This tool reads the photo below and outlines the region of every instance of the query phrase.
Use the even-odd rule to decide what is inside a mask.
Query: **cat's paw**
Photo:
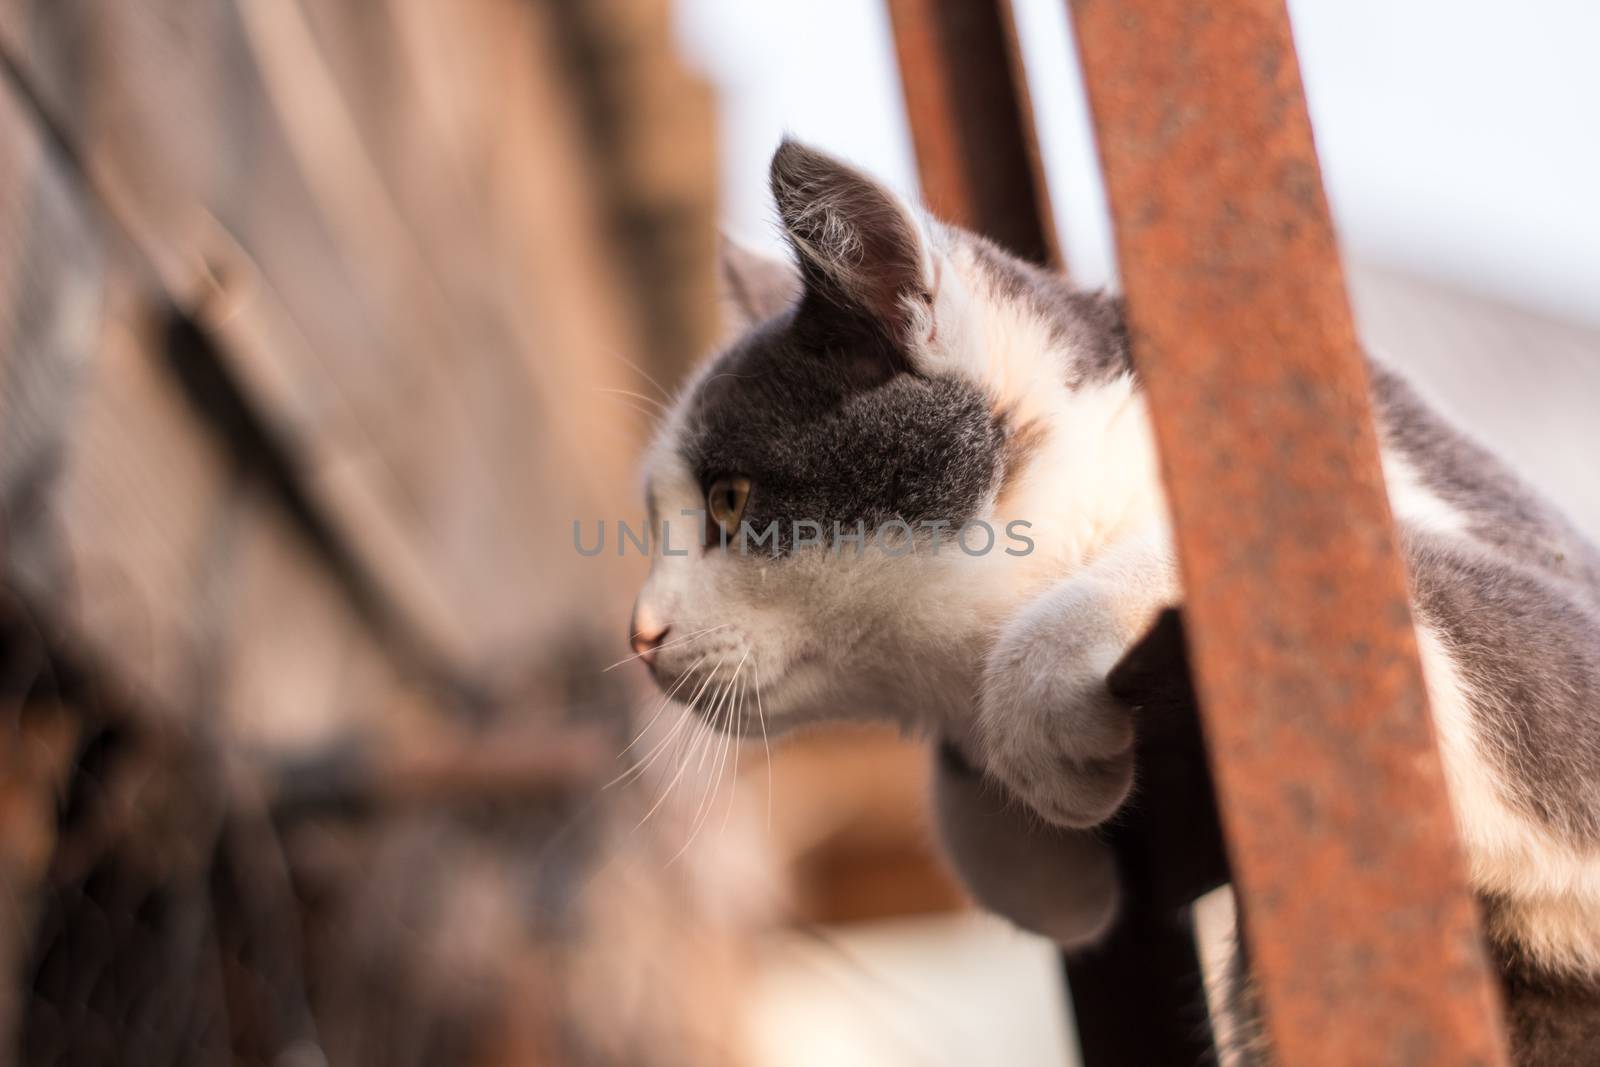
[[[977,723],[977,740],[986,770],[1047,821],[1070,828],[1094,827],[1111,817],[1127,798],[1133,784],[1135,731],[1132,712],[1111,694],[1105,677],[1125,650],[1117,634],[1092,625],[1093,605],[1055,605],[1052,613],[1029,613],[1008,627],[989,656]]]
[[[1020,926],[1070,948],[1098,942],[1109,930],[1116,915],[1119,895],[1117,868],[1110,847],[1093,832],[1050,826],[1008,795],[1004,787],[977,771],[952,745],[942,744],[935,762],[933,795],[936,821],[947,859],[977,903]]]

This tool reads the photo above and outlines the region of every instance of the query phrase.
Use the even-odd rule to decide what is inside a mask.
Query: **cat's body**
[[[1135,778],[1133,717],[1106,690],[1106,673],[1164,607],[1182,600],[1152,440],[1118,305],[1010,258],[972,236],[925,221],[867,177],[812,151],[787,143],[773,160],[773,187],[800,274],[737,271],[732,290],[757,324],[695,379],[648,461],[652,515],[675,526],[687,555],[657,558],[636,613],[635,636],[664,686],[677,686],[724,728],[748,730],[751,686],[768,728],[845,715],[885,717],[949,743],[1027,809],[1006,820],[962,783],[941,775],[940,814],[953,862],[984,902],[1067,943],[1096,935],[1114,908],[1114,888],[1091,832],[1126,801]],[[1493,943],[1522,973],[1580,983],[1600,974],[1600,554],[1495,461],[1437,420],[1393,374],[1373,368],[1373,396],[1391,501],[1412,585],[1417,632],[1454,809]],[[992,531],[1023,525],[1031,552],[972,552],[949,541],[955,529],[982,521]],[[916,532],[911,552],[833,543],[830,533],[900,529]],[[722,551],[717,531],[768,530],[777,534],[753,551]],[[795,521],[816,523],[824,544],[810,547]],[[708,503],[713,520],[679,518]],[[1562,1062],[1524,1052],[1522,1063]]]

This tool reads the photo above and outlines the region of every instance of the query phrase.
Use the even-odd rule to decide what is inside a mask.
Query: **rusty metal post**
[[[1062,263],[1036,138],[1031,106],[1009,0],[887,0],[924,200],[935,215],[987,236],[1013,252],[1035,262],[1060,267]]]
[[[1060,268],[1062,263],[1039,153],[1010,0],[888,0],[924,198],[934,213],[983,235],[1024,257]],[[1070,955],[1064,963],[1085,1067],[1154,1063],[1199,1063],[1211,1049],[1188,901],[1175,902],[1171,887],[1148,884],[1170,870],[1151,853],[1163,839],[1159,817],[1142,810],[1125,814],[1106,834],[1117,858],[1125,890],[1116,929],[1104,945]],[[1186,805],[1196,791],[1164,789],[1157,807]],[[1205,785],[1202,796],[1185,811],[1213,810]]]
[[[1073,0],[1072,9],[1113,214],[1134,350],[1150,399],[1186,582],[1192,656],[1227,839],[1278,1063],[1455,1067],[1506,1063],[1498,1013],[1434,745],[1400,563],[1382,484],[1363,361],[1352,325],[1283,0]]]

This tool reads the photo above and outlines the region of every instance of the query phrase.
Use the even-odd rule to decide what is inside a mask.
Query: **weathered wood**
[[[671,338],[666,366],[682,367],[715,303],[687,296],[710,275],[710,109],[669,57],[664,5],[643,8],[605,71],[564,65],[590,35],[622,22],[510,0],[339,5],[217,0],[0,0],[5,103],[20,118],[0,134],[0,169],[18,139],[55,170],[52,187],[86,252],[60,236],[0,248],[0,271],[22,262],[42,274],[35,290],[5,282],[0,297],[32,314],[89,277],[91,316],[49,312],[77,329],[58,337],[28,322],[0,359],[71,376],[0,396],[8,431],[34,413],[55,458],[25,495],[26,536],[3,546],[18,596],[94,679],[130,696],[133,743],[170,738],[183,759],[125,760],[87,825],[55,858],[59,888],[35,1020],[46,1053],[111,1059],[123,1026],[141,1028],[135,1055],[191,1026],[232,1039],[240,1062],[288,1062],[284,1037],[313,1032],[331,1061],[396,1063],[429,1052],[441,1028],[504,1038],[507,1060],[543,1059],[555,1040],[613,1062],[722,1062],[723,1012],[743,966],[736,920],[708,912],[694,880],[662,877],[683,840],[636,829],[635,793],[587,797],[613,744],[545,730],[557,742],[497,747],[504,734],[437,731],[443,676],[476,684],[471,707],[529,727],[567,716],[618,729],[622,697],[596,680],[621,640],[637,560],[580,560],[571,547],[572,519],[614,518],[637,507],[629,471],[647,423],[633,409],[655,364],[646,339]],[[330,874],[308,859],[333,820],[279,816],[296,878],[313,882],[318,899],[293,918],[257,892],[263,871],[282,881],[276,840],[236,841],[217,827],[253,807],[252,772],[339,750],[352,737],[386,754],[377,816],[350,824]],[[187,934],[188,957],[130,951],[144,901],[161,893]],[[614,1010],[618,988],[669,972],[674,978],[624,1020]],[[105,916],[126,936],[80,960],[70,938]],[[78,987],[136,959],[142,981],[83,999]],[[316,1027],[296,1016],[301,944],[309,945]],[[178,1030],[143,1027],[152,1012],[170,996],[193,998]],[[639,117],[616,85],[650,86],[654,113]],[[601,74],[619,112],[598,133]],[[0,235],[29,214],[3,202]],[[595,857],[649,857],[637,871]]]
[[[623,269],[598,236],[603,212],[582,166],[587,153],[570,92],[551,81],[563,41],[532,6],[485,2],[463,19],[428,4],[344,9],[286,4],[47,4],[7,0],[0,35],[82,156],[96,190],[153,265],[169,297],[208,322],[231,369],[300,460],[307,486],[406,626],[464,674],[512,685],[528,654],[564,629],[563,606],[587,599],[597,574],[550,564],[571,554],[570,521],[620,510],[640,421],[617,391],[651,390],[627,364],[644,362],[636,311],[617,301]],[[585,421],[600,417],[623,432],[586,434]],[[558,595],[533,596],[536,590],[570,576]]]
[[[32,954],[37,908],[57,838],[57,810],[69,779],[80,728],[72,711],[55,703],[22,700],[8,692],[0,709],[0,893],[8,903],[0,918],[0,961],[20,961]],[[0,1049],[15,1049],[27,1003],[23,992],[9,976],[0,985]]]
[[[48,552],[48,544],[27,540],[21,521],[57,468],[71,427],[72,401],[86,353],[97,337],[104,294],[105,251],[92,224],[79,209],[70,182],[14,94],[0,88],[0,251],[0,510],[0,555],[33,556]]]
[[[204,426],[170,370],[160,293],[128,260],[130,249],[106,229],[14,93],[0,89],[0,142],[8,145],[6,199],[0,206],[0,247],[6,250],[0,356],[7,386],[0,394],[6,448],[0,451],[0,491],[6,500],[4,547],[7,576],[41,623],[105,666],[151,710],[186,720],[209,706],[254,742],[290,743],[298,723],[331,730],[353,708],[376,714],[394,674],[370,631],[298,532],[250,487],[224,444]]]
[[[549,6],[562,41],[554,56],[587,92],[587,138],[595,163],[593,170],[606,183],[608,231],[618,239],[627,276],[639,298],[644,333],[650,343],[641,356],[651,375],[670,385],[681,379],[705,352],[719,325],[715,319],[715,229],[717,182],[714,114],[709,86],[683,66],[673,48],[673,4],[666,0],[558,0]]]
[[[374,463],[370,449],[392,443],[366,438],[372,397],[387,402],[396,390],[395,374],[384,389],[383,360],[335,360],[332,373],[320,364],[330,353],[374,353],[392,347],[367,314],[349,312],[371,302],[356,285],[347,258],[325,229],[276,125],[254,69],[244,29],[229,4],[53,5],[10,0],[0,16],[0,44],[83,164],[91,192],[110,226],[123,229],[160,284],[156,295],[183,306],[225,291],[239,331],[276,342],[270,371],[255,362],[239,375],[247,383],[271,382],[273,405],[263,407],[292,440],[316,426],[320,440],[361,444],[315,454],[327,470],[345,470],[364,462],[366,497],[384,504],[367,508],[382,544],[413,547],[403,535],[392,534],[396,501],[408,493],[390,475],[399,453]],[[463,641],[447,620],[428,612],[441,598],[402,580],[388,582],[393,604],[427,640],[451,651]],[[425,564],[398,568],[406,580],[433,573]],[[370,377],[356,379],[348,369],[364,367]]]

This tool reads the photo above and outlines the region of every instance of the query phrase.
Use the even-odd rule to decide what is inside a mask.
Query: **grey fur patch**
[[[1370,366],[1375,407],[1383,440],[1412,466],[1428,489],[1466,517],[1467,537],[1446,537],[1401,527],[1402,544],[1417,615],[1441,634],[1470,687],[1473,710],[1486,757],[1496,761],[1508,781],[1508,802],[1576,842],[1592,842],[1600,833],[1600,553],[1557,512],[1526,487],[1501,462],[1429,410],[1404,381],[1381,366]]]
[[[691,401],[689,429],[679,447],[703,485],[724,474],[742,474],[753,481],[743,518],[757,534],[777,522],[779,553],[791,551],[795,521],[817,522],[830,537],[835,523],[853,533],[859,522],[869,534],[895,519],[915,525],[927,520],[959,523],[977,515],[996,490],[1004,474],[1009,427],[975,384],[951,376],[927,377],[891,369],[874,349],[880,341],[864,334],[824,340],[791,313],[766,324],[716,360]]]
[[[1508,802],[1576,842],[1591,843],[1600,833],[1600,622],[1600,614],[1579,596],[1571,582],[1461,540],[1402,530],[1404,551],[1417,615],[1439,631],[1471,690],[1472,707],[1486,756],[1499,764],[1508,782]]]
[[[871,535],[892,523],[948,522],[953,529],[978,515],[1014,469],[1028,460],[1039,429],[1015,426],[979,383],[957,375],[924,375],[911,366],[905,350],[906,308],[932,300],[925,287],[923,236],[893,194],[858,170],[801,145],[786,141],[774,156],[770,181],[802,282],[791,306],[753,329],[714,361],[688,401],[688,420],[678,448],[704,487],[722,475],[744,475],[753,482],[743,519],[758,536],[776,522],[778,553],[792,551],[795,522],[817,522],[826,538],[835,530]],[[1074,293],[1061,279],[1022,262],[969,234],[942,228],[945,241],[970,243],[980,267],[1005,297],[1027,301],[1048,323],[1073,365],[1062,372],[1073,382],[1100,381],[1127,370],[1127,343],[1118,304],[1102,296]]]
[[[823,294],[807,288],[789,309],[754,328],[714,361],[690,398],[688,427],[678,447],[704,487],[720,475],[741,474],[753,480],[744,518],[758,534],[777,521],[779,554],[790,551],[794,521],[816,521],[829,536],[835,524],[852,533],[860,522],[869,535],[889,522],[947,521],[954,527],[973,517],[1030,455],[1040,429],[1015,425],[976,382],[952,375],[930,376],[913,373],[888,332],[828,288]],[[974,242],[979,263],[1006,298],[1025,300],[1051,325],[1054,340],[1072,360],[1063,372],[1072,387],[1098,384],[1131,372],[1120,302],[1105,296],[1072,292],[1065,282],[969,235],[950,230],[948,239]]]
[[[1380,428],[1386,444],[1405,458],[1420,475],[1426,487],[1467,516],[1472,536],[1512,560],[1574,585],[1574,593],[1600,607],[1600,552],[1559,513],[1523,484],[1500,460],[1459,432],[1428,408],[1404,380],[1380,365],[1369,364],[1373,397]]]
[[[1504,1000],[1511,1061],[1517,1067],[1561,1067],[1592,1062],[1600,1043],[1600,979],[1553,975],[1522,958],[1515,950],[1502,945],[1494,945]],[[1498,903],[1491,898],[1482,902],[1486,913],[1492,912]]]
[[[1092,943],[1106,934],[1116,914],[1119,896],[1117,874],[1111,851],[1095,833],[1049,826],[1005,792],[1001,784],[985,778],[947,741],[936,752],[933,780],[933,806],[944,853],[967,889],[979,903],[1025,929],[1044,935],[1063,947]]]
[[[905,307],[932,300],[921,275],[924,238],[891,192],[846,164],[793,142],[785,142],[773,158],[770,184],[796,259],[800,284],[790,307],[757,326],[715,360],[689,399],[687,425],[677,446],[703,487],[722,475],[744,475],[753,482],[743,519],[758,537],[777,522],[777,552],[792,551],[795,522],[817,522],[826,538],[835,530],[871,535],[891,523],[948,522],[953,529],[975,516],[1032,453],[1041,428],[1015,426],[980,384],[961,376],[917,374],[904,352]],[[935,240],[968,248],[1000,297],[1024,302],[1046,322],[1066,360],[1062,373],[1070,386],[1099,383],[1130,371],[1120,303],[1102,295],[1073,292],[1064,279],[1012,257],[972,234],[935,225]],[[745,298],[747,310],[769,306]]]

